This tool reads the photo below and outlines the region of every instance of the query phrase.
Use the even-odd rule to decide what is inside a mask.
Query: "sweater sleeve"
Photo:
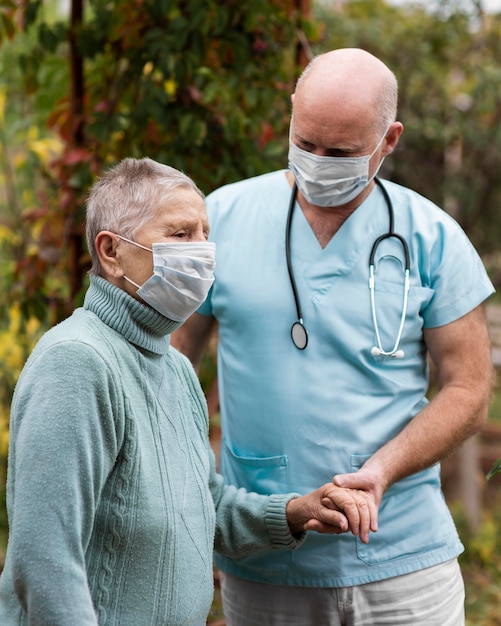
[[[300,495],[298,494],[279,494],[267,496],[249,492],[244,489],[225,484],[221,475],[215,472],[214,454],[210,450],[211,460],[211,473],[210,486],[216,509],[216,521],[215,548],[219,553],[232,557],[241,557],[267,549],[295,549],[303,543],[307,533],[303,532],[299,535],[292,535],[287,522],[285,510],[288,501]]]
[[[67,626],[71,624],[94,626],[98,623],[88,586],[85,563],[85,553],[93,527],[94,516],[102,487],[116,457],[118,443],[113,410],[119,400],[114,383],[103,361],[90,346],[74,341],[63,341],[33,354],[23,372],[16,389],[12,410],[9,503],[10,522],[9,555],[15,593],[30,622],[42,626]]]

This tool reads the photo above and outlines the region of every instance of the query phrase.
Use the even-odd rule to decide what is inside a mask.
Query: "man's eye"
[[[313,150],[314,148],[313,144],[304,141],[300,141],[299,143],[299,147],[304,150],[309,152]]]

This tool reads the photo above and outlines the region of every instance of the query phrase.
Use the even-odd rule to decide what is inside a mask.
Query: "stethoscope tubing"
[[[297,194],[297,184],[294,182],[289,205],[286,224],[285,246],[287,267],[291,286],[295,303],[297,315],[297,321],[291,326],[291,337],[294,344],[299,350],[304,350],[308,343],[308,334],[303,322],[302,312],[299,295],[292,266],[290,242],[292,218],[294,206]]]
[[[388,232],[378,237],[373,243],[369,257],[369,284],[372,319],[374,327],[377,345],[372,348],[371,353],[375,356],[387,356],[401,359],[405,355],[399,348],[403,332],[408,305],[408,297],[410,282],[410,255],[408,245],[404,237],[394,231],[394,212],[392,202],[387,190],[380,179],[376,177],[375,182],[381,190],[388,208],[389,220]],[[380,242],[390,238],[398,239],[404,252],[405,270],[403,302],[399,327],[395,343],[391,350],[385,351],[382,346],[377,318],[375,295],[375,256]],[[292,217],[297,194],[297,184],[294,182],[291,194],[286,223],[285,246],[287,268],[296,308],[297,320],[291,327],[291,337],[294,344],[299,350],[304,350],[308,343],[308,333],[304,325],[301,304],[291,260],[291,235]]]

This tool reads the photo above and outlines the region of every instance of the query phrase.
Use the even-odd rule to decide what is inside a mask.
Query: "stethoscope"
[[[369,285],[372,319],[375,332],[377,345],[372,347],[371,352],[372,356],[385,356],[399,359],[404,357],[404,351],[399,348],[402,336],[408,305],[410,265],[410,257],[407,242],[402,236],[394,232],[394,212],[392,202],[386,188],[376,176],[375,181],[381,189],[387,205],[389,216],[389,228],[387,233],[380,236],[374,241],[369,258]],[[399,328],[394,346],[391,350],[384,350],[382,346],[377,319],[375,296],[375,254],[381,242],[390,238],[398,239],[404,252],[405,264],[405,272],[403,294],[403,302]],[[300,350],[304,350],[308,343],[308,333],[303,320],[301,305],[291,261],[290,239],[292,218],[297,194],[297,186],[294,182],[290,200],[286,224],[285,244],[287,267],[297,313],[297,321],[291,326],[291,336],[293,344]]]

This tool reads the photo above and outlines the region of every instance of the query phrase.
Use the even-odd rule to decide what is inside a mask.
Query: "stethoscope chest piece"
[[[291,328],[291,334],[292,340],[295,346],[300,350],[304,350],[308,343],[308,336],[307,331],[301,320],[294,322]]]

